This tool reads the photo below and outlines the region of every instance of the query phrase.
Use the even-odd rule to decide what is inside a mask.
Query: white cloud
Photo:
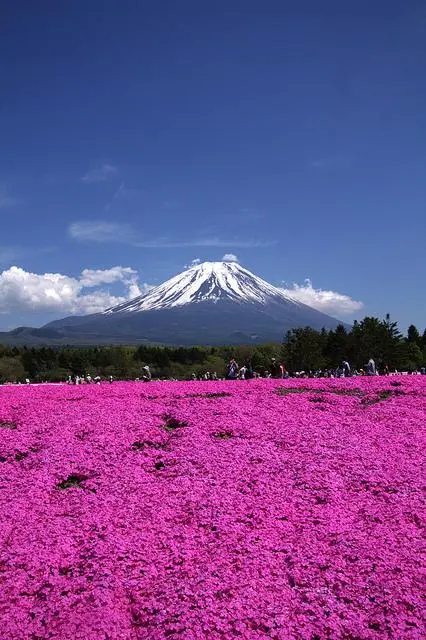
[[[107,164],[103,164],[100,166],[92,169],[88,171],[82,176],[81,180],[86,183],[90,183],[103,182],[107,180],[114,174],[117,172],[117,167]]]
[[[194,259],[189,262],[189,263],[184,265],[184,269],[189,269],[200,264],[203,261],[199,258],[194,258]]]
[[[101,284],[107,284],[128,279],[133,279],[137,277],[137,273],[134,269],[127,267],[116,266],[109,269],[84,269],[81,274],[80,282],[83,287],[95,287]]]
[[[291,288],[282,288],[283,292],[288,296],[302,303],[312,307],[324,313],[331,315],[347,315],[355,313],[363,308],[363,303],[359,301],[353,300],[350,296],[329,290],[314,289],[310,279],[306,279],[303,284],[294,283]]]
[[[126,301],[148,290],[148,284],[139,285],[137,272],[131,268],[118,266],[103,270],[84,269],[80,276],[76,278],[58,273],[35,274],[13,265],[7,270],[0,272],[0,312],[19,311],[38,311],[77,314],[83,314],[100,312],[109,307]],[[120,295],[114,295],[99,285],[119,283],[124,292]]]
[[[222,258],[222,261],[227,262],[239,262],[239,261],[238,257],[234,254],[230,253],[225,253]]]
[[[227,253],[222,256],[221,261],[228,262],[239,262],[239,261],[236,255],[231,253]],[[194,258],[189,264],[185,265],[186,269],[199,265],[202,261],[200,258]]]
[[[132,234],[131,229],[128,225],[118,223],[103,221],[79,221],[71,224],[68,229],[69,235],[73,238],[80,241],[107,242],[130,242]]]
[[[229,240],[211,236],[202,237],[186,240],[174,240],[167,237],[161,237],[143,240],[135,240],[136,232],[127,224],[100,220],[96,221],[82,220],[71,224],[68,228],[68,232],[71,237],[77,240],[83,241],[104,242],[123,242],[137,248],[149,248],[153,249],[176,248],[205,247],[215,247],[235,249],[236,248],[258,248],[271,246],[277,243],[275,241],[265,241],[250,239],[244,240],[236,238]]]

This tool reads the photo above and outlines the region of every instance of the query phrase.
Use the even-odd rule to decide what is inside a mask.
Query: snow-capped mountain
[[[335,328],[339,321],[288,297],[280,290],[236,263],[224,262],[204,262],[189,269],[130,301],[97,314],[81,317],[73,316],[52,322],[40,329],[22,329],[10,333],[11,341],[18,343],[53,343],[80,344],[121,343],[129,344],[153,342],[163,344],[186,345],[244,344],[272,341],[281,341],[289,329],[309,326],[314,329]]]
[[[239,303],[245,303],[249,302],[263,304],[273,301],[285,300],[297,304],[299,304],[288,297],[280,290],[252,273],[235,262],[205,262],[194,266],[133,300],[106,310],[104,314],[124,312],[133,312],[169,309],[194,303],[227,301]]]

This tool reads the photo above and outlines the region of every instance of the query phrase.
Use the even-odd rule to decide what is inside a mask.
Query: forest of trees
[[[387,316],[384,320],[368,316],[348,330],[342,325],[331,331],[318,331],[308,328],[301,328],[290,331],[284,336],[282,344],[274,344],[208,347],[113,346],[109,347],[43,347],[33,348],[0,346],[0,383],[24,381],[27,377],[32,381],[63,381],[70,375],[113,376],[118,379],[134,379],[140,376],[143,365],[150,365],[154,377],[190,378],[193,373],[199,375],[207,371],[216,371],[219,377],[224,374],[226,363],[234,357],[240,365],[251,363],[254,370],[262,374],[268,370],[272,356],[284,363],[288,371],[335,369],[346,358],[354,368],[362,368],[370,357],[374,358],[380,370],[387,366],[390,370],[407,371],[417,370],[426,365],[426,329],[421,335],[414,325],[410,325],[406,337],[401,334],[396,323]]]

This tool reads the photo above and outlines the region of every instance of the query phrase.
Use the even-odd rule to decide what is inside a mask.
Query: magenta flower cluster
[[[5,640],[126,640],[263,638],[305,640],[419,640],[424,637],[421,603],[424,496],[422,465],[425,450],[426,380],[423,376],[336,380],[122,383],[77,387],[59,386],[0,387],[0,639]]]

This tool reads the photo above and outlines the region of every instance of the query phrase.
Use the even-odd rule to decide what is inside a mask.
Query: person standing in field
[[[238,365],[235,360],[236,359],[231,359],[227,367],[226,378],[229,380],[233,380],[237,379],[238,373]]]
[[[367,371],[367,375],[372,376],[376,375],[377,371],[376,370],[376,366],[375,362],[373,358],[370,358],[367,365],[366,369]]]
[[[147,365],[143,367],[143,374],[142,378],[144,382],[148,382],[151,381],[152,377],[150,369],[151,368]]]
[[[343,377],[351,377],[351,369],[348,361],[347,360],[343,360],[342,362],[341,369],[343,373]]]
[[[270,373],[272,378],[277,379],[282,379],[284,376],[284,369],[283,365],[279,363],[276,359],[277,358],[272,358],[271,360]]]
[[[243,380],[246,379],[247,369],[248,368],[244,365],[240,368],[239,372],[238,377]]]

